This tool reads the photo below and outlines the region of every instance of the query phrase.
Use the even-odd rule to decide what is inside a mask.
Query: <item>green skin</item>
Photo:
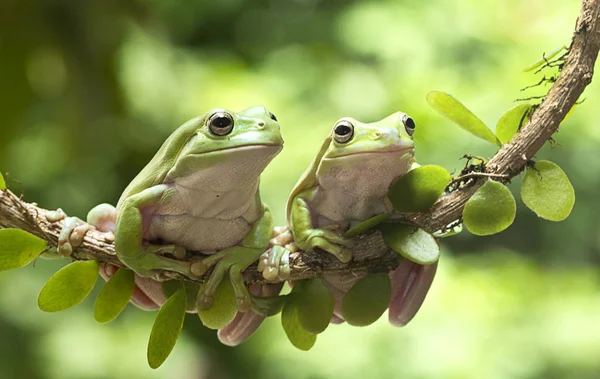
[[[274,238],[275,246],[261,257],[259,268],[267,280],[289,279],[289,253],[282,247],[293,241],[299,250],[311,250],[319,248],[335,256],[342,262],[349,262],[352,258],[352,240],[343,237],[344,231],[378,214],[394,212],[387,195],[389,188],[401,176],[418,165],[414,159],[414,147],[412,137],[414,122],[405,113],[397,112],[378,122],[367,124],[351,118],[344,118],[336,122],[330,135],[326,138],[317,155],[294,188],[289,198],[287,206],[287,217],[291,235],[285,232]],[[389,307],[390,322],[395,325],[404,325],[413,317],[422,303],[432,281],[437,265],[422,266],[406,260],[401,260],[399,267],[390,274],[392,281],[392,297]],[[323,279],[335,295],[336,309],[332,322],[341,322],[341,302],[344,295],[360,277],[353,275],[327,274]],[[354,126],[351,139],[338,133],[341,124]]]
[[[266,250],[273,231],[273,219],[268,207],[261,201],[259,193],[259,176],[266,166],[282,149],[283,141],[276,118],[263,107],[253,107],[238,113],[217,109],[186,122],[171,134],[154,157],[127,187],[121,196],[116,208],[103,204],[92,209],[88,215],[88,221],[103,231],[109,231],[114,223],[115,250],[119,260],[141,277],[160,279],[159,270],[173,271],[189,276],[200,276],[213,266],[214,270],[198,295],[197,306],[202,309],[210,307],[214,293],[222,279],[228,274],[236,294],[238,309],[243,312],[250,310],[250,297],[241,273]],[[59,252],[69,255],[74,245],[78,245],[89,227],[71,218],[65,222],[65,227],[59,243]],[[228,113],[233,119],[233,128],[225,135],[218,135],[210,128],[211,116],[220,112]],[[193,255],[189,261],[180,260],[190,251],[211,255],[200,261]]]

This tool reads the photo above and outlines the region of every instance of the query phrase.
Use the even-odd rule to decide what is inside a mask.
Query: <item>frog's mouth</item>
[[[326,159],[331,159],[351,157],[355,156],[378,155],[402,155],[409,154],[414,155],[414,147],[396,147],[398,146],[385,149],[372,150],[352,151],[345,152],[325,158]]]
[[[208,151],[201,153],[190,153],[187,155],[193,156],[197,156],[208,155],[208,154],[232,150],[233,151],[255,150],[259,150],[265,148],[276,148],[280,149],[283,147],[281,144],[271,143],[256,143],[252,144],[244,145],[231,146],[220,148]]]

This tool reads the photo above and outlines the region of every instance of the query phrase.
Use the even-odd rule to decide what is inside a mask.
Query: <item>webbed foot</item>
[[[349,262],[352,258],[352,252],[350,248],[353,246],[353,241],[343,237],[334,231],[337,227],[337,225],[332,225],[322,229],[312,229],[307,239],[308,245],[312,248],[319,248],[326,251],[335,256],[343,263]]]
[[[264,249],[259,249],[239,246],[235,246],[220,251],[206,258],[200,262],[196,262],[192,264],[191,271],[194,275],[201,276],[211,267],[214,266],[213,271],[205,284],[198,293],[197,303],[198,309],[208,309],[211,305],[218,286],[228,272],[236,298],[237,307],[240,312],[246,312],[250,311],[251,301],[248,290],[242,276],[242,272],[253,262],[257,261]]]
[[[284,281],[290,279],[290,264],[289,260],[290,252],[287,247],[292,247],[289,245],[283,246],[275,245],[260,256],[257,271],[262,272],[264,279],[272,281],[278,280]]]

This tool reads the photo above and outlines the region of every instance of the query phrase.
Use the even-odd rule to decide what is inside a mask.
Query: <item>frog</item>
[[[413,136],[416,129],[416,122],[407,113],[397,112],[377,122],[364,123],[350,117],[343,117],[336,122],[309,166],[294,187],[288,199],[286,211],[289,230],[283,232],[274,239],[280,248],[267,251],[261,256],[258,267],[266,279],[290,279],[289,252],[319,249],[336,257],[339,261],[346,263],[352,260],[353,239],[343,237],[344,233],[352,227],[376,215],[387,214],[393,217],[393,207],[387,195],[390,187],[407,172],[419,166],[415,158]],[[418,311],[433,280],[438,263],[423,266],[400,257],[399,267],[391,272],[392,294],[389,306],[389,321],[394,325],[405,325]],[[335,299],[335,311],[332,323],[342,322],[341,303],[343,296],[360,277],[354,275],[328,274],[322,278],[332,291]]]
[[[86,232],[94,228],[106,233],[114,242],[116,255],[126,268],[135,272],[136,283],[132,303],[142,309],[156,309],[166,301],[159,282],[165,279],[161,274],[166,271],[177,273],[193,278],[199,278],[212,268],[212,272],[199,291],[196,304],[199,310],[211,307],[216,288],[227,275],[231,281],[239,312],[250,312],[251,301],[249,292],[241,273],[266,250],[273,231],[273,218],[269,207],[261,200],[259,188],[260,174],[283,147],[283,140],[277,118],[263,106],[255,106],[237,113],[223,108],[213,109],[184,123],[171,134],[150,161],[124,190],[116,206],[102,204],[92,209],[87,216],[88,223],[73,217],[67,218],[62,211],[48,216],[54,219],[66,218],[59,240],[57,252],[66,257],[82,242]],[[116,270],[113,266],[102,264],[100,274],[108,280]]]

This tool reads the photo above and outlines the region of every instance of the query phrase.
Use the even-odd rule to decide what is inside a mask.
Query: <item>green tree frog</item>
[[[287,203],[287,219],[295,245],[301,250],[319,248],[333,255],[343,262],[352,260],[352,240],[343,237],[344,232],[351,227],[376,215],[394,212],[387,194],[390,187],[395,181],[411,169],[418,166],[414,158],[414,146],[412,137],[415,130],[415,121],[405,113],[397,112],[377,122],[368,124],[346,117],[337,121],[312,162],[292,191]],[[424,266],[402,259],[399,267],[390,274],[392,281],[392,297],[389,309],[389,319],[392,324],[402,325],[408,322],[418,310],[432,282],[437,264]],[[287,250],[273,249],[261,257],[259,267],[266,279],[280,278],[285,279],[289,271]],[[345,276],[331,274],[324,277],[334,294],[336,301],[336,311],[332,322],[342,321],[340,309],[342,297],[359,278],[353,275]],[[275,238],[281,246],[292,240],[284,233]],[[293,245],[287,244],[288,250],[294,250]]]
[[[157,270],[168,270],[188,275],[200,276],[214,265],[214,269],[198,296],[197,306],[202,309],[209,308],[218,285],[224,277],[229,276],[236,296],[238,309],[242,312],[250,311],[250,296],[241,274],[251,264],[266,250],[273,231],[273,220],[270,210],[261,200],[259,193],[259,176],[266,166],[282,149],[283,141],[276,117],[263,107],[253,107],[237,113],[222,109],[214,109],[185,123],[172,133],[149,163],[126,188],[115,207],[105,204],[95,207],[88,215],[88,222],[106,232],[113,231],[116,254],[123,263],[137,274],[133,303],[143,308],[154,308],[165,301],[158,282],[152,279],[161,279]],[[59,242],[59,252],[68,256],[90,227],[76,219],[68,218]],[[101,272],[106,279],[113,270],[104,266]],[[207,255],[204,259],[187,252],[197,252]]]

